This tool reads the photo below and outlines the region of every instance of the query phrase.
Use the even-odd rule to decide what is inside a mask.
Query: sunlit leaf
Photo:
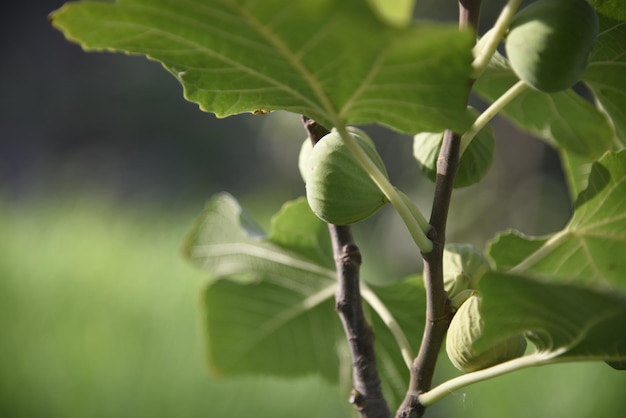
[[[422,23],[402,28],[391,26],[378,18],[366,2],[359,0],[271,0],[260,2],[189,0],[184,5],[172,0],[121,0],[114,3],[91,2],[69,3],[51,15],[53,25],[87,50],[124,52],[144,55],[163,64],[183,85],[185,97],[221,117],[246,112],[263,113],[273,110],[285,110],[306,115],[324,125],[379,123],[404,132],[435,131],[451,128],[462,132],[468,125],[465,110],[466,84],[469,76],[473,35],[448,24]]]
[[[407,25],[411,22],[416,0],[395,0],[391,1],[387,0],[368,0],[374,10],[380,14],[382,18],[387,20],[391,23],[396,25],[403,26]]]
[[[318,373],[336,382],[342,366],[339,353],[347,341],[334,307],[336,282],[333,259],[326,225],[313,214],[304,198],[286,204],[273,219],[269,235],[261,232],[231,196],[222,193],[211,200],[186,241],[184,253],[193,263],[205,269],[213,277],[202,295],[209,362],[212,370],[218,374],[270,374],[294,376]],[[388,328],[389,317],[404,337],[410,340],[414,350],[423,328],[423,287],[420,280],[414,279],[383,287],[367,287],[365,300],[375,308],[366,308],[376,336],[376,348],[383,384],[391,399],[399,400],[407,388],[408,369],[403,361],[397,338]],[[384,309],[389,316],[381,318],[379,309]]]
[[[488,252],[498,270],[543,277],[551,281],[577,284],[597,289],[618,290],[626,296],[626,277],[623,273],[626,269],[626,186],[626,150],[618,153],[609,153],[592,166],[587,188],[579,194],[575,204],[575,212],[570,222],[561,232],[545,237],[530,237],[517,232],[509,232],[499,235],[490,245]]]
[[[574,201],[580,192],[586,188],[588,184],[588,179],[593,162],[589,158],[576,154],[561,150],[560,155],[563,171],[566,179],[571,200]]]
[[[626,22],[619,22],[611,19],[601,14],[600,19],[601,30],[594,49],[590,58],[590,62],[584,79],[594,94],[601,111],[605,113],[614,131],[613,149],[618,150],[626,147],[626,78],[624,71],[626,64]],[[589,172],[594,159],[562,149],[561,156],[565,173],[571,194],[574,198],[582,190],[586,187]],[[596,6],[600,6],[604,10],[611,10],[612,15],[622,15],[626,20],[626,3],[599,2]],[[597,137],[590,137],[588,141],[595,141]]]
[[[233,198],[227,195],[219,195],[209,202],[205,211],[187,240],[184,252],[189,259],[209,272],[214,277],[219,279],[209,284],[204,294],[209,361],[213,370],[219,374],[272,373],[280,375],[299,375],[318,372],[331,379],[336,379],[339,367],[336,344],[341,334],[341,326],[333,308],[332,299],[335,289],[335,274],[333,268],[313,261],[320,258],[316,240],[318,233],[312,229],[321,229],[325,226],[312,215],[304,224],[312,235],[300,234],[301,239],[293,238],[290,250],[279,219],[290,221],[290,217],[301,219],[307,214],[293,205],[288,205],[273,223],[275,227],[271,234],[282,246],[272,242],[255,228],[250,228],[249,218]],[[307,248],[312,257],[306,257]]]
[[[561,361],[607,361],[618,362],[626,360],[626,299],[623,295],[618,295],[612,292],[600,291],[570,284],[551,283],[526,277],[496,273],[488,273],[482,278],[480,286],[483,297],[481,312],[485,323],[484,334],[477,343],[477,347],[488,346],[507,335],[526,332],[539,351],[553,353]]]
[[[626,147],[626,21],[616,21],[600,16],[600,33],[590,59],[588,69],[584,77],[585,82],[590,86],[604,110],[611,119],[620,148]],[[622,17],[626,19],[625,3],[622,2]],[[590,140],[595,139],[593,136]]]

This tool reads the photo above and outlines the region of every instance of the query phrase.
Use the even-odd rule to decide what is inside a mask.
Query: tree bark
[[[335,308],[342,322],[348,341],[352,359],[352,389],[350,400],[362,418],[390,418],[391,414],[389,408],[383,395],[381,383],[377,368],[374,347],[374,333],[364,316],[360,291],[360,276],[361,254],[353,239],[350,227],[328,224],[333,247],[338,283]],[[303,116],[303,123],[310,139],[314,144],[329,132],[326,128]]]
[[[426,408],[419,402],[419,395],[431,389],[437,359],[454,312],[443,286],[443,252],[445,244],[447,219],[455,179],[459,164],[460,154],[460,135],[448,130],[444,134],[442,146],[437,161],[437,177],[430,221],[431,228],[427,236],[433,241],[433,251],[422,254],[424,262],[424,279],[426,291],[426,321],[420,349],[411,367],[411,376],[409,388],[403,402],[397,411],[396,418],[418,418],[423,416]],[[480,0],[459,0],[459,27],[477,29],[480,9]],[[472,80],[468,80],[468,97],[472,84]]]

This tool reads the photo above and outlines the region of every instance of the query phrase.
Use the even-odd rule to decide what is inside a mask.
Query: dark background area
[[[109,54],[86,54],[76,45],[68,43],[61,34],[48,24],[46,15],[64,2],[36,1],[13,3],[3,26],[0,113],[0,185],[6,198],[17,198],[32,191],[57,193],[58,188],[100,188],[121,200],[147,194],[158,200],[169,201],[184,199],[223,188],[245,190],[254,189],[266,176],[266,165],[257,163],[262,157],[247,116],[218,121],[183,99],[181,86],[158,65],[143,58]],[[233,161],[240,167],[255,167],[245,172],[233,170]]]

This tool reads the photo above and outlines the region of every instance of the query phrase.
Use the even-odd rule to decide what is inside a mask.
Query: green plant
[[[586,69],[588,59],[598,34],[598,18],[593,8],[584,0],[544,0],[533,4],[520,12],[512,22],[506,41],[506,49],[512,68],[521,79],[542,92],[557,92],[571,87],[582,78]]]
[[[447,331],[446,350],[449,358],[456,368],[465,372],[471,372],[497,365],[522,356],[525,352],[527,344],[524,334],[517,334],[509,336],[480,351],[474,349],[475,343],[480,339],[484,326],[480,313],[481,296],[473,294],[459,307],[453,318]]]
[[[325,222],[340,225],[347,225],[359,222],[372,215],[387,202],[384,195],[344,144],[342,139],[337,132],[331,132],[323,137],[311,150],[311,154],[303,157],[305,166],[303,175],[306,185],[306,193],[308,202],[313,212]],[[350,134],[387,179],[387,174],[383,161],[376,151],[374,143],[365,133],[359,134]]]
[[[626,178],[626,76],[622,73],[626,55],[625,5],[591,0],[599,19],[599,31],[584,74],[577,70],[567,84],[582,76],[589,101],[571,89],[549,94],[530,88],[496,50],[506,35],[522,0],[508,0],[492,29],[476,44],[480,0],[460,1],[460,29],[451,25],[411,20],[413,1],[370,0],[284,1],[192,0],[182,3],[165,0],[120,0],[116,3],[84,2],[67,4],[52,15],[52,24],[88,50],[110,50],[143,55],[160,62],[183,85],[185,97],[221,117],[247,112],[262,114],[280,109],[300,114],[312,144],[329,134],[341,138],[342,160],[350,156],[351,173],[363,171],[405,223],[424,261],[423,280],[416,277],[387,286],[375,286],[359,280],[361,256],[348,226],[323,224],[311,211],[305,199],[287,203],[273,219],[269,233],[261,230],[228,194],[212,198],[185,242],[184,254],[215,277],[203,293],[211,368],[224,375],[253,373],[292,376],[316,372],[332,380],[339,379],[347,344],[352,366],[352,402],[362,417],[388,417],[392,406],[400,417],[422,416],[427,407],[462,387],[527,367],[574,361],[604,361],[620,369],[626,360],[626,257]],[[450,301],[444,287],[444,247],[449,205],[454,185],[459,166],[470,166],[468,184],[479,181],[491,159],[493,140],[475,140],[498,113],[553,145],[561,154],[575,212],[563,230],[538,238],[515,231],[500,232],[484,251],[490,265],[475,284],[481,296],[480,315],[484,326],[471,348],[477,354],[510,337],[524,335],[535,348],[526,354],[432,386],[436,363],[459,300]],[[418,159],[424,167],[436,151],[436,186],[428,222],[408,197],[391,184],[375,156],[360,144],[349,125],[376,123],[415,136]],[[470,91],[492,103],[476,117],[466,111]],[[440,140],[424,140],[424,133],[444,132]],[[308,180],[306,155],[300,165]],[[332,295],[343,329],[333,311]],[[478,143],[485,152],[470,152]]]

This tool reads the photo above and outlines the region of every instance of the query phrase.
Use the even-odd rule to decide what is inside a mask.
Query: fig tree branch
[[[405,399],[396,413],[396,418],[417,418],[423,416],[426,407],[419,402],[419,395],[430,390],[438,356],[453,314],[453,310],[443,286],[443,252],[445,244],[446,228],[454,181],[459,165],[461,136],[448,130],[444,134],[437,164],[437,176],[430,221],[431,226],[429,237],[433,243],[433,250],[422,254],[424,262],[424,280],[426,292],[426,321],[420,349],[411,367],[410,384]],[[480,7],[480,0],[459,0],[459,27],[477,29]],[[468,79],[468,94],[472,83]]]
[[[336,295],[336,310],[342,322],[348,340],[352,361],[352,391],[350,400],[362,418],[390,418],[391,414],[389,408],[383,395],[381,383],[377,368],[374,347],[374,334],[372,329],[365,319],[360,291],[360,276],[361,254],[353,239],[350,227],[328,224],[333,248],[337,273],[338,283]],[[303,117],[303,123],[311,141],[315,143],[330,131],[310,119]]]

